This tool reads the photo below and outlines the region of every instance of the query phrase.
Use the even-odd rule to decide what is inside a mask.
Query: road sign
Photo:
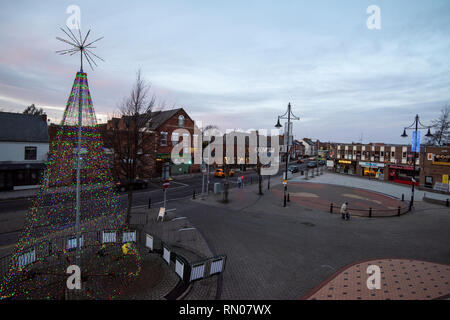
[[[287,180],[285,178],[283,181],[283,185],[287,185]]]
[[[165,189],[169,187],[170,184],[169,180],[164,180],[163,184],[163,188],[165,188]]]

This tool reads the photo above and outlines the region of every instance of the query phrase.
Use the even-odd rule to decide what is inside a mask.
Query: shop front
[[[383,163],[369,162],[365,162],[359,161],[359,165],[361,168],[361,175],[367,177],[382,180],[386,179],[385,178],[385,164]]]
[[[409,165],[389,165],[388,170],[389,171],[388,176],[388,180],[391,181],[398,183],[411,185],[412,184],[412,180],[414,167]],[[419,168],[417,165],[415,175],[415,185],[419,186]]]
[[[356,161],[346,160],[338,160],[336,163],[336,173],[341,173],[345,174],[354,175],[356,174]]]

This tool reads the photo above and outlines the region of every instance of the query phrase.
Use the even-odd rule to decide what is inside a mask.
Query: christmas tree
[[[37,298],[63,298],[67,294],[66,281],[67,277],[66,268],[70,265],[80,266],[85,288],[80,296],[84,298],[110,298],[119,293],[120,289],[140,271],[140,258],[136,249],[132,247],[132,254],[122,255],[121,248],[123,242],[136,240],[127,228],[112,178],[109,159],[105,153],[91,98],[87,77],[81,68],[76,75],[60,127],[55,138],[51,143],[47,166],[38,192],[26,216],[24,228],[11,259],[10,269],[0,288],[0,297]],[[80,36],[77,47],[82,57],[88,50]]]

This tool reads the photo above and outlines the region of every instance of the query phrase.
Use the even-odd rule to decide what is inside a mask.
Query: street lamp
[[[415,178],[417,152],[417,149],[421,150],[420,149],[420,141],[418,144],[418,129],[428,129],[427,134],[424,136],[429,137],[433,137],[433,136],[430,131],[431,126],[425,126],[420,122],[418,114],[417,113],[414,122],[409,126],[408,127],[404,127],[404,130],[401,136],[403,138],[407,137],[406,130],[414,130],[415,134],[415,141],[412,141],[412,146],[414,154],[413,161],[412,189],[411,194],[410,208],[412,208],[414,201]]]
[[[283,126],[280,123],[280,119],[286,119],[288,120],[288,124],[286,142],[286,162],[285,175],[286,183],[284,187],[284,202],[283,206],[286,207],[287,191],[287,178],[288,174],[289,152],[289,146],[290,134],[292,130],[291,120],[300,120],[300,118],[295,116],[292,112],[291,109],[291,105],[292,104],[288,103],[288,108],[286,112],[283,115],[279,116],[275,127],[279,129]]]

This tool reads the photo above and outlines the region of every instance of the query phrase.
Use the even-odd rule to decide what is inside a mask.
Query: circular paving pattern
[[[315,300],[413,300],[450,299],[450,266],[447,265],[415,260],[397,259],[382,259],[356,263],[337,272],[328,280],[314,289],[302,299]],[[373,272],[367,272],[368,267],[372,265],[378,266],[380,271],[380,289],[369,289],[367,283]]]
[[[362,189],[336,185],[302,182],[289,182],[288,187],[290,202],[305,207],[330,212],[330,204],[333,203],[333,213],[339,213],[340,207],[344,202],[348,202],[350,214],[356,216],[369,216],[369,208],[372,208],[372,216],[394,216],[398,214],[399,206],[402,214],[407,210],[406,203],[389,196],[382,194]],[[270,191],[279,197],[283,197],[284,193],[282,184],[273,187]]]

